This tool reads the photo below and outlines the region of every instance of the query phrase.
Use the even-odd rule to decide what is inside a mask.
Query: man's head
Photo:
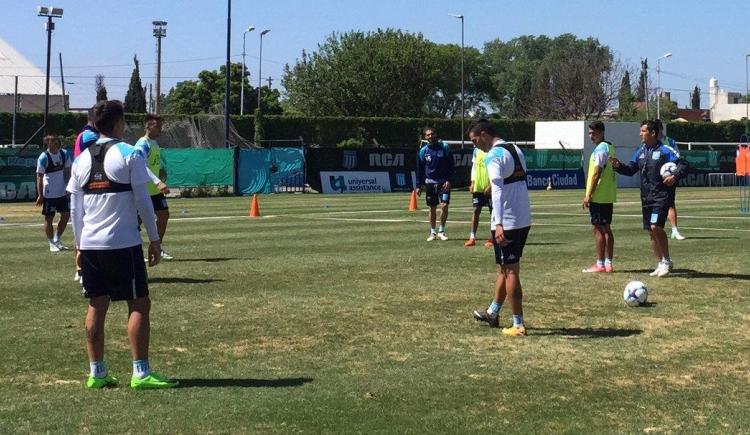
[[[157,114],[150,113],[146,114],[144,119],[146,135],[150,138],[153,139],[160,137],[162,129],[163,123],[163,118]]]
[[[95,114],[94,107],[96,106],[94,106],[88,110],[87,115],[87,125],[92,126],[90,127],[95,127]]]
[[[659,131],[658,136],[659,140],[660,139],[664,137],[664,125],[662,121],[660,120],[655,120],[655,122]]]
[[[599,144],[604,140],[605,132],[605,127],[603,122],[599,121],[594,121],[588,125],[588,135],[590,140],[595,144]]]
[[[424,139],[428,141],[430,144],[434,144],[438,142],[438,137],[436,129],[432,127],[425,127],[423,130],[423,135]]]
[[[640,136],[643,143],[649,146],[652,146],[657,143],[659,136],[659,128],[657,122],[652,120],[645,120],[641,122],[640,132]]]
[[[45,146],[49,152],[54,153],[58,152],[61,146],[59,138],[55,135],[49,133],[44,136],[43,141]]]
[[[122,103],[117,100],[102,100],[94,106],[94,123],[97,130],[102,134],[111,138],[122,138],[125,129],[124,114],[124,109]]]
[[[494,127],[490,122],[484,119],[481,119],[474,124],[468,131],[468,135],[473,144],[484,151],[488,151],[492,146],[495,140],[498,136]]]

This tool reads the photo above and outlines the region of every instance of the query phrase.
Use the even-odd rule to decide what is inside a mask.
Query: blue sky
[[[622,60],[637,65],[641,57],[648,57],[656,84],[656,58],[667,52],[673,52],[673,57],[662,61],[661,84],[683,108],[689,101],[689,92],[697,84],[703,92],[702,107],[708,106],[708,79],[714,75],[721,87],[731,91],[745,92],[745,54],[750,53],[750,27],[746,25],[750,12],[750,0],[705,1],[693,0],[674,1],[554,0],[350,0],[273,0],[234,0],[232,7],[232,61],[241,61],[242,32],[249,25],[272,30],[263,40],[263,77],[272,76],[274,87],[279,87],[285,63],[293,64],[303,50],[313,51],[331,32],[393,28],[422,33],[429,39],[439,43],[460,42],[460,23],[448,13],[464,14],[466,18],[466,45],[481,48],[484,42],[498,38],[505,40],[525,34],[554,36],[570,32],[580,37],[594,36],[613,49]],[[124,98],[135,53],[141,61],[141,73],[144,83],[154,82],[156,53],[151,20],[167,20],[167,38],[163,40],[162,88],[165,92],[178,81],[195,78],[202,69],[215,69],[224,62],[226,47],[226,0],[118,0],[55,0],[51,5],[64,8],[64,17],[56,21],[57,28],[53,36],[52,75],[59,80],[58,52],[62,52],[72,107],[91,106],[94,98],[94,75],[104,74],[110,98]],[[42,18],[36,16],[37,0],[0,0],[3,15],[0,35],[43,71],[45,63],[46,38]],[[253,80],[257,81],[259,36],[257,30],[247,35],[247,61]]]

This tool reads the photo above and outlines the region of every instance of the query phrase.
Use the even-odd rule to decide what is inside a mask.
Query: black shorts
[[[166,198],[164,194],[160,193],[159,194],[153,195],[150,197],[153,205],[154,211],[157,211],[168,210],[168,206]]]
[[[149,295],[148,289],[147,274],[141,244],[128,248],[109,250],[79,250],[81,259],[81,272],[84,297],[89,298],[101,296],[109,296],[112,301],[137,299]]]
[[[591,202],[589,206],[590,217],[592,225],[608,225],[612,223],[613,211],[613,203],[599,203]]]
[[[667,218],[669,206],[668,204],[663,205],[643,207],[643,230],[651,230],[651,225],[655,225],[658,227],[664,227]]]
[[[426,204],[430,207],[436,207],[439,203],[450,204],[450,190],[443,189],[443,183],[428,183],[425,185],[426,199]]]
[[[478,193],[474,192],[476,193],[472,193],[472,207],[477,208],[487,207],[491,212],[492,208],[491,197],[483,193]]]
[[[53,216],[57,213],[70,213],[70,198],[66,195],[56,198],[44,198],[43,200],[42,215],[49,216]]]
[[[495,238],[495,230],[491,230],[492,238],[495,254],[496,263],[499,265],[507,265],[519,263],[523,253],[530,227],[523,228],[504,231],[505,238],[510,243],[503,247],[499,246]]]

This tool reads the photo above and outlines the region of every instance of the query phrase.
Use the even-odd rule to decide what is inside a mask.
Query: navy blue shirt
[[[635,151],[628,164],[621,164],[619,168],[615,169],[618,173],[629,176],[639,173],[641,185],[641,199],[643,207],[650,207],[654,206],[665,207],[674,199],[676,184],[672,186],[666,186],[660,173],[661,167],[668,162],[676,163],[677,167],[673,174],[678,180],[688,173],[688,165],[675,149],[659,141],[652,147],[643,144]]]
[[[455,164],[453,155],[447,143],[439,141],[434,144],[429,144],[425,145],[419,150],[417,158],[417,169],[416,173],[418,186],[423,186],[426,182],[441,183],[452,180],[455,170]]]

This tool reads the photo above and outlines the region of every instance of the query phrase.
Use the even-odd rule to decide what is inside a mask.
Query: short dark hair
[[[124,118],[124,109],[122,103],[117,100],[104,100],[97,103],[94,107],[94,123],[98,131],[106,135],[111,135],[117,122]]]
[[[496,136],[496,131],[494,127],[488,120],[484,119],[480,119],[473,125],[469,128],[468,133],[472,133],[477,136],[484,132],[492,136]]]
[[[43,143],[47,146],[48,146],[49,142],[54,141],[60,143],[60,140],[58,136],[49,132],[44,135],[43,139]]]
[[[599,120],[591,122],[588,126],[588,128],[595,131],[603,133],[605,132],[605,127],[603,122]]]
[[[148,124],[151,121],[163,122],[163,118],[159,115],[154,113],[147,113],[145,116],[144,120],[144,124]]]
[[[432,131],[433,133],[437,134],[437,130],[433,127],[428,126],[423,128],[422,133],[424,135],[426,135],[428,131]]]
[[[651,120],[644,120],[641,122],[641,126],[647,126],[647,130],[653,133],[658,134],[660,131],[657,121]]]

